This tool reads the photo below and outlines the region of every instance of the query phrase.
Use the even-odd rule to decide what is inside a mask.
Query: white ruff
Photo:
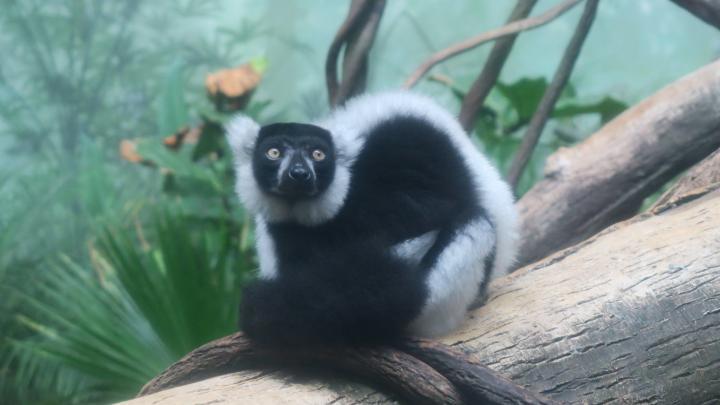
[[[272,279],[277,277],[277,254],[274,242],[267,230],[267,226],[263,219],[256,215],[255,228],[255,233],[256,247],[260,269],[259,277],[265,279]]]

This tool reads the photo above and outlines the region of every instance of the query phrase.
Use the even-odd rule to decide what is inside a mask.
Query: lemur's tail
[[[389,255],[343,254],[342,262],[328,258],[310,268],[297,268],[285,272],[275,279],[255,281],[244,289],[242,298],[240,326],[252,338],[265,343],[295,344],[320,343],[341,343],[385,341],[406,333],[407,326],[419,313],[425,301],[427,293],[422,272]]]

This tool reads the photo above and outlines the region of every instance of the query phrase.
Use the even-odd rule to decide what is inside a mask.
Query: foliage
[[[209,103],[187,88],[194,68],[229,62],[209,48],[198,54],[191,45],[183,45],[182,57],[168,67],[158,60],[176,51],[176,43],[158,44],[156,48],[132,49],[140,34],[132,20],[147,18],[156,9],[137,4],[131,16],[112,17],[121,5],[62,2],[47,10],[7,0],[8,12],[1,17],[10,29],[8,37],[28,48],[53,49],[39,56],[45,62],[85,56],[83,75],[74,64],[55,64],[50,73],[25,60],[30,69],[0,76],[0,128],[14,137],[15,173],[0,176],[0,278],[0,402],[106,402],[132,396],[144,381],[197,345],[235,329],[239,286],[254,264],[250,247],[252,235],[232,191],[231,170],[219,124],[223,117],[207,110]],[[161,135],[140,140],[140,151],[161,170],[153,171],[120,162],[116,151],[117,139],[152,132]],[[183,146],[172,152],[162,145],[162,137],[193,125],[201,109],[214,118],[203,120],[201,141],[194,147]],[[123,224],[131,224],[137,236],[148,234],[147,245],[139,244]],[[113,64],[129,55],[144,63],[122,66]],[[189,2],[184,12],[197,18],[195,7],[206,7],[198,2]],[[71,16],[77,25],[46,25],[48,20],[64,21]],[[53,74],[70,87],[56,90]],[[253,103],[251,113],[260,113],[265,103]],[[225,32],[237,40],[248,33]],[[121,51],[105,48],[119,40]],[[223,50],[237,49],[243,42],[234,42]],[[16,66],[33,53],[20,55]],[[49,30],[47,37],[29,34]],[[117,26],[118,22],[129,25],[125,32]],[[183,59],[191,59],[196,63],[191,68]],[[107,32],[97,28],[105,21]]]
[[[133,394],[151,377],[196,346],[235,330],[240,286],[255,265],[249,248],[251,237],[249,224],[233,195],[231,164],[220,121],[228,118],[213,112],[213,118],[204,118],[199,126],[197,143],[192,144],[182,137],[171,149],[156,137],[136,140],[138,152],[155,173],[145,180],[159,178],[163,193],[152,197],[109,198],[122,175],[117,177],[107,176],[107,169],[120,170],[126,174],[136,172],[138,168],[109,166],[94,160],[89,168],[82,164],[71,180],[77,184],[67,205],[57,205],[52,193],[48,195],[51,206],[70,207],[87,206],[86,218],[90,229],[79,233],[99,235],[88,240],[88,260],[63,257],[61,261],[40,261],[33,277],[41,281],[31,288],[20,287],[19,278],[7,292],[12,297],[14,318],[3,320],[13,327],[0,350],[3,371],[11,376],[5,382],[14,386],[14,396],[30,401],[101,402],[123,399]],[[160,128],[180,133],[187,130],[191,108],[182,99],[186,82],[179,69],[171,69],[160,90],[157,114]],[[10,261],[5,269],[17,277],[18,261]],[[261,113],[265,103],[251,104],[252,113]],[[78,251],[65,246],[64,252]],[[6,243],[19,241],[13,236]],[[117,207],[118,202],[130,207]]]
[[[18,313],[31,311],[22,295],[41,298],[38,286],[49,276],[48,261],[56,258],[59,251],[81,259],[87,248],[85,236],[111,221],[122,222],[135,208],[136,200],[132,199],[142,193],[144,187],[132,187],[144,176],[134,171],[104,164],[105,153],[90,145],[83,145],[79,148],[84,152],[74,164],[74,171],[66,170],[64,163],[51,160],[34,167],[32,171],[15,176],[14,181],[5,183],[0,192],[0,204],[4,209],[0,211],[0,293],[3,298],[0,302],[0,358],[7,358],[10,340],[28,339],[35,333],[18,322]],[[13,364],[0,361],[0,373],[7,375],[1,378],[2,402],[11,403],[21,402],[18,396],[26,397],[26,402],[39,403],[47,401],[51,403],[64,402],[62,393],[80,381],[71,370],[54,380],[52,389],[41,383],[25,387],[22,382],[23,375],[17,375]],[[36,360],[46,359],[40,367],[49,370],[57,367],[56,361],[39,356]]]
[[[26,308],[17,318],[22,325],[36,334],[31,338],[12,342],[12,360],[16,368],[16,382],[28,384],[28,393],[38,386],[55,390],[77,400],[108,401],[123,399],[134,394],[148,380],[174,361],[192,349],[214,338],[230,333],[235,329],[240,285],[251,266],[247,253],[239,250],[229,228],[222,228],[214,232],[198,232],[197,225],[181,212],[162,212],[155,216],[150,227],[154,232],[146,237],[142,234],[133,235],[132,227],[114,226],[106,229],[91,250],[93,259],[90,269],[84,268],[66,257],[51,267],[34,295],[24,294],[20,297]],[[66,379],[67,371],[75,379]]]
[[[523,78],[511,83],[498,82],[492,91],[476,122],[474,132],[482,148],[501,170],[506,171],[510,165],[515,152],[522,141],[523,131],[528,125],[548,86],[548,80],[541,78]],[[541,178],[545,159],[561,146],[568,146],[582,139],[626,109],[626,104],[614,98],[607,96],[598,101],[580,99],[574,87],[570,83],[564,90],[551,116],[551,131],[545,131],[521,180],[517,191],[520,196]],[[460,101],[465,97],[465,91],[449,85],[453,95]],[[584,116],[596,116],[599,118],[588,126],[582,128]]]

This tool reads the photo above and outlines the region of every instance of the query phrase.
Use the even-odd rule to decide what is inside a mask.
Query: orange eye
[[[280,150],[276,148],[271,148],[266,151],[266,155],[268,159],[272,160],[276,160],[280,158],[281,154]]]
[[[323,161],[326,157],[325,153],[321,150],[319,149],[317,149],[312,152],[312,158],[316,161]]]

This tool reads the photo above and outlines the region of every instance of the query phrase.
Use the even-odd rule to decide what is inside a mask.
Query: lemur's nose
[[[305,167],[301,165],[297,165],[292,167],[289,172],[289,176],[292,180],[299,181],[306,181],[310,179],[311,174]]]

